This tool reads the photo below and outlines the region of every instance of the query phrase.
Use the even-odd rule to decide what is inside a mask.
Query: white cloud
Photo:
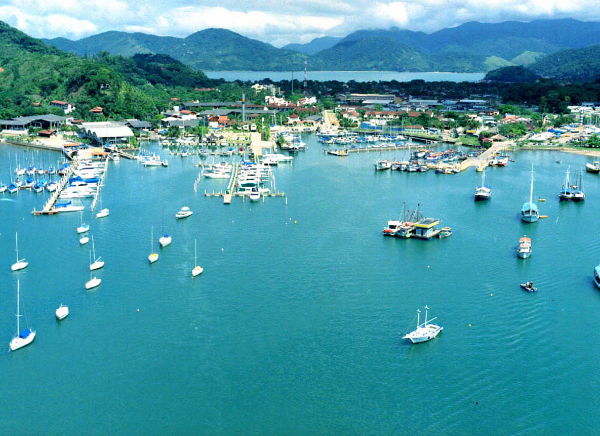
[[[44,16],[32,15],[24,12],[17,8],[10,6],[0,6],[0,20],[4,21],[30,35],[36,37],[53,37],[58,35],[67,37],[76,38],[96,32],[98,30],[95,24],[86,20],[82,20],[62,14],[53,14]]]

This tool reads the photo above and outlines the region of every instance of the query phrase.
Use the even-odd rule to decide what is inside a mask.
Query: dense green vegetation
[[[332,47],[339,42],[343,38],[335,37],[330,37],[326,36],[313,39],[313,40],[308,43],[304,44],[289,44],[281,48],[289,50],[296,51],[300,53],[311,55],[315,54],[321,51]]]
[[[50,113],[63,114],[62,109],[50,107],[50,100],[61,100],[76,104],[77,109],[74,115],[82,119],[103,118],[89,114],[89,110],[97,106],[103,107],[104,116],[118,118],[145,118],[168,107],[172,96],[193,98],[194,88],[213,84],[202,72],[192,70],[175,60],[163,55],[139,55],[129,58],[102,53],[94,58],[82,58],[63,52],[0,22],[0,66],[3,70],[0,74],[0,118],[8,118],[20,115],[31,115],[37,113]]]
[[[600,76],[600,44],[588,47],[561,51],[542,58],[527,67],[541,76],[557,79],[582,80],[589,80]]]
[[[523,66],[510,66],[508,67],[504,67],[488,72],[483,80],[510,83],[515,83],[534,82],[541,78]]]
[[[490,24],[473,22],[427,34],[395,28],[387,30],[364,30],[355,32],[338,41],[334,38],[319,38],[308,44],[287,46],[296,50],[280,49],[224,29],[207,29],[183,38],[163,37],[141,33],[107,32],[76,41],[59,38],[46,41],[62,49],[83,55],[96,54],[102,51],[129,56],[138,53],[164,53],[192,67],[205,70],[261,70],[282,71],[303,68],[304,55],[299,52],[309,53],[308,62],[310,70],[374,70],[475,72],[488,71],[505,66],[530,64],[541,56],[565,49],[578,48],[600,43],[600,23],[566,20],[539,20],[528,23],[508,22]]]

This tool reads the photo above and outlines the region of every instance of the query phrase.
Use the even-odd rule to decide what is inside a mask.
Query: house
[[[293,113],[294,114],[290,114],[292,115],[288,117],[288,124],[291,124],[299,122],[300,120],[297,114]]]
[[[41,130],[38,132],[38,136],[43,137],[45,137],[49,138],[56,135],[57,131],[56,129],[50,129],[46,130]]]
[[[103,108],[99,106],[89,110],[89,112],[95,115],[102,115],[103,113]]]
[[[53,107],[57,107],[60,108],[65,112],[63,113],[68,114],[72,112],[76,109],[75,105],[64,101],[54,100],[49,104]]]
[[[0,120],[0,130],[7,130],[13,132],[26,133],[29,128],[36,128],[47,129],[56,128],[60,126],[64,126],[66,122],[66,118],[52,114],[45,115],[38,115],[14,118],[10,120]]]
[[[151,128],[151,124],[149,122],[132,119],[130,120],[126,120],[124,124],[133,130],[140,131],[145,129],[149,129]]]

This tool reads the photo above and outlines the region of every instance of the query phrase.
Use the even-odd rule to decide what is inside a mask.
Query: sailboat
[[[61,304],[60,306],[55,312],[56,317],[59,321],[65,318],[69,315],[69,311],[68,307]]]
[[[197,243],[195,238],[195,248],[194,265],[195,265],[192,271],[192,278],[195,277],[203,272],[203,268],[197,265],[197,251],[196,247]]]
[[[79,240],[80,245],[84,245],[88,243],[89,241],[89,237],[84,234]]]
[[[532,164],[531,180],[531,184],[530,197],[529,201],[523,204],[521,212],[521,217],[522,221],[530,223],[538,221],[539,217],[538,207],[533,201],[533,187],[534,177],[533,166]]]
[[[36,332],[28,328],[21,332],[19,318],[23,315],[20,315],[20,281],[18,281],[17,294],[17,335],[10,341],[9,346],[11,351],[14,351],[25,346],[30,344],[35,338]]]
[[[475,201],[481,201],[488,200],[491,196],[491,188],[487,185],[485,185],[485,170],[482,175],[482,181],[480,186],[476,189],[475,196]]]
[[[16,231],[15,235],[16,247],[16,263],[15,263],[11,266],[11,270],[13,271],[17,271],[25,268],[28,266],[28,262],[23,259],[19,259],[18,248],[18,235]]]
[[[148,258],[149,262],[152,263],[156,262],[157,261],[159,256],[158,253],[154,252],[153,245],[153,228],[152,226],[151,235],[151,253]]]
[[[164,211],[163,214],[163,232],[162,230],[163,236],[159,239],[159,243],[161,247],[165,247],[171,244],[172,239],[165,230],[165,226]]]
[[[576,202],[582,201],[585,200],[585,195],[582,189],[582,170],[580,170],[579,179],[579,183],[577,187],[574,191],[572,200]]]
[[[431,320],[427,321],[427,311],[429,310],[428,306],[425,306],[426,313],[425,316],[425,322],[420,325],[420,309],[417,310],[417,317],[418,317],[416,330],[404,336],[403,339],[409,339],[413,343],[419,343],[428,341],[436,337],[443,329],[444,327],[437,325],[430,323],[437,318],[432,318]]]
[[[566,176],[565,181],[563,185],[559,194],[559,197],[560,201],[568,201],[573,199],[573,193],[572,188],[569,177],[569,167],[568,167],[566,172]]]
[[[109,214],[109,209],[107,208],[102,208],[102,197],[100,197],[100,209],[101,209],[96,215],[96,219],[107,217]]]
[[[85,223],[83,223],[83,219],[82,216],[83,212],[81,212],[80,217],[80,225],[81,226],[77,227],[77,233],[80,234],[89,231],[89,224]]]
[[[95,254],[95,250],[94,239],[92,235],[93,258],[94,262],[90,264],[90,271],[96,270],[104,267],[104,261],[100,261],[100,257],[96,258]]]
[[[96,287],[100,285],[102,280],[94,276],[92,279],[92,267],[91,269],[92,261],[92,255],[90,250],[90,280],[85,284],[85,288],[88,290]]]

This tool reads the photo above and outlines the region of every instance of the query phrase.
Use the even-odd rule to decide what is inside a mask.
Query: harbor
[[[18,277],[27,317],[38,333],[33,344],[1,360],[0,367],[8,378],[25,370],[35,375],[38,388],[46,394],[38,398],[38,406],[53,413],[36,412],[31,432],[62,432],[54,417],[68,412],[62,399],[77,385],[83,398],[78,412],[72,414],[69,429],[89,425],[106,434],[118,424],[124,432],[140,432],[139,420],[169,419],[164,432],[184,433],[200,428],[207,433],[244,433],[234,422],[255,422],[286,415],[272,429],[285,433],[284,421],[309,414],[296,428],[300,432],[397,433],[399,421],[407,431],[424,428],[410,423],[427,421],[430,410],[406,409],[424,396],[443,395],[439,418],[426,429],[441,434],[459,427],[469,432],[495,433],[488,415],[500,413],[499,419],[517,419],[519,412],[508,404],[527,401],[540,405],[525,415],[541,433],[568,431],[565,415],[581,416],[576,404],[562,397],[553,402],[542,401],[554,392],[584,392],[596,339],[593,330],[599,296],[592,277],[600,245],[585,238],[600,209],[599,175],[584,172],[594,158],[548,151],[515,151],[507,167],[485,167],[485,183],[493,187],[493,198],[477,203],[472,197],[483,178],[476,165],[449,178],[434,172],[374,171],[375,154],[352,153],[341,159],[325,156],[315,134],[301,135],[307,149],[294,154],[294,162],[270,167],[282,199],[253,202],[230,191],[232,202],[224,208],[221,203],[238,178],[202,179],[193,190],[203,164],[212,164],[212,158],[174,156],[154,141],[143,147],[168,162],[168,167],[144,167],[136,160],[109,161],[101,197],[111,216],[98,221],[91,210],[93,196],[83,200],[85,210],[44,219],[31,216],[32,209],[40,209],[51,194],[0,194],[0,248],[5,255],[0,280],[11,285]],[[452,236],[444,239],[382,238],[381,229],[389,219],[401,220],[403,202],[412,210],[419,203],[424,217],[442,221],[432,227],[452,226]],[[413,346],[402,339],[417,308],[430,306],[445,328],[433,341]],[[82,286],[89,280],[90,246],[79,246],[76,227],[89,222],[89,234],[106,265],[97,275],[103,283],[89,292]],[[573,174],[582,167],[585,202],[560,202],[558,198],[569,165]],[[531,163],[536,167],[533,195],[545,220],[530,224],[520,221],[521,205],[530,198]],[[15,288],[0,295],[0,307],[6,308],[0,327],[8,340],[14,329]],[[351,423],[334,428],[325,423],[343,399],[349,403]],[[0,147],[0,180],[9,180],[8,154],[28,155],[22,147]],[[123,389],[118,402],[134,407],[139,416],[133,419],[114,411],[114,392],[103,381]],[[519,239],[525,235],[533,241],[535,253],[525,261],[517,258]],[[10,389],[5,381],[5,403],[28,397],[28,385]],[[268,401],[268,410],[250,409],[243,404],[265,396],[284,399],[286,404]],[[19,256],[26,258],[30,266],[19,272],[11,272],[18,230]],[[161,370],[168,379],[156,383],[150,395],[142,395],[148,378]],[[377,402],[390,416],[373,424],[369,407]],[[165,229],[174,240],[168,247],[157,248],[164,215]],[[166,400],[188,389],[191,402],[174,404]],[[203,273],[192,280],[195,242]],[[61,303],[69,307],[69,316],[58,324],[54,313]],[[159,261],[148,263],[152,227]],[[405,387],[427,377],[433,378],[416,393]],[[180,221],[174,215],[185,205],[195,214]],[[538,292],[526,293],[519,285],[533,280]],[[138,333],[136,341],[121,341],[123,331]],[[166,355],[176,363],[177,371],[164,370]],[[535,376],[520,370],[528,365],[537,367]],[[241,166],[240,155],[222,159]],[[564,362],[564,355],[577,355],[577,359]],[[198,412],[197,404],[212,405]]]

